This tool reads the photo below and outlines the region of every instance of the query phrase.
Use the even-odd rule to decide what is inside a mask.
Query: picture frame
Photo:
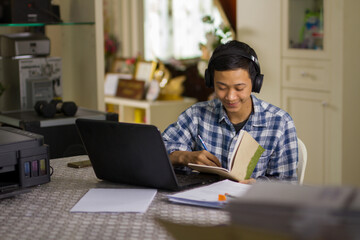
[[[113,63],[111,67],[111,72],[114,73],[120,73],[129,74],[133,74],[133,69],[130,68],[134,66],[129,66],[126,61],[128,60],[124,58],[116,58],[113,62]]]
[[[142,81],[149,82],[152,80],[155,70],[156,70],[157,62],[153,61],[143,61],[139,60],[141,61],[137,61],[135,68],[134,77],[134,79]]]
[[[116,94],[117,97],[128,98],[137,100],[141,100],[144,98],[145,90],[145,81],[130,79],[119,79]]]
[[[131,74],[117,73],[107,73],[105,77],[104,88],[104,94],[107,96],[116,96],[116,91],[117,93],[119,79],[132,79],[132,75]]]

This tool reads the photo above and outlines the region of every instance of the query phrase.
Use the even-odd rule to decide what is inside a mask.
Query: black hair
[[[257,60],[257,55],[255,51],[247,44],[236,40],[232,40],[224,44],[219,45],[214,51],[210,60],[208,68],[212,76],[214,76],[214,70],[219,71],[233,70],[241,68],[248,71],[250,77],[253,83],[257,74],[260,72],[259,66],[255,66],[254,62],[247,58],[238,53],[241,52],[249,56],[254,56]]]

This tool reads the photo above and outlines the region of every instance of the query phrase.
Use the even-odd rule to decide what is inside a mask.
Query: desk
[[[124,187],[133,188],[133,186],[119,185],[101,181],[97,179],[91,167],[76,169],[67,167],[67,162],[79,161],[89,159],[86,155],[65,158],[51,159],[50,164],[54,170],[50,183],[35,187],[31,192],[19,195],[14,198],[0,200],[0,239],[112,239],[172,239],[170,235],[159,225],[155,222],[154,217],[158,217],[176,222],[212,225],[229,223],[230,219],[228,213],[222,210],[175,204],[168,202],[166,195],[171,193],[159,190],[146,213],[70,213],[70,210],[90,188],[103,187]]]

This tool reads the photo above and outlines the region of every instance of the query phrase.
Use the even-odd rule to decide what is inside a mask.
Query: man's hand
[[[253,178],[251,178],[249,179],[244,180],[238,182],[240,183],[245,184],[252,184],[256,182],[257,181]]]
[[[201,150],[203,151],[192,151],[194,152],[186,151],[176,151],[172,152],[169,156],[171,161],[173,165],[186,165],[189,163],[193,163],[203,165],[216,166],[221,167],[221,164],[218,158],[209,152],[205,150]]]

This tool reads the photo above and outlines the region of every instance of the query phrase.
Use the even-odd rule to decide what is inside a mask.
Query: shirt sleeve
[[[175,151],[192,151],[195,144],[192,132],[196,132],[196,118],[193,117],[192,108],[189,108],[181,114],[176,122],[172,124],[164,131],[162,135],[164,142],[166,148],[168,153],[169,154]]]
[[[269,164],[266,172],[266,176],[270,179],[274,179],[284,181],[297,182],[297,174],[296,169],[297,171],[298,155],[298,147],[297,136],[295,126],[293,121],[289,121],[285,123],[283,134],[279,138],[279,140],[274,152],[273,153],[270,158]]]

